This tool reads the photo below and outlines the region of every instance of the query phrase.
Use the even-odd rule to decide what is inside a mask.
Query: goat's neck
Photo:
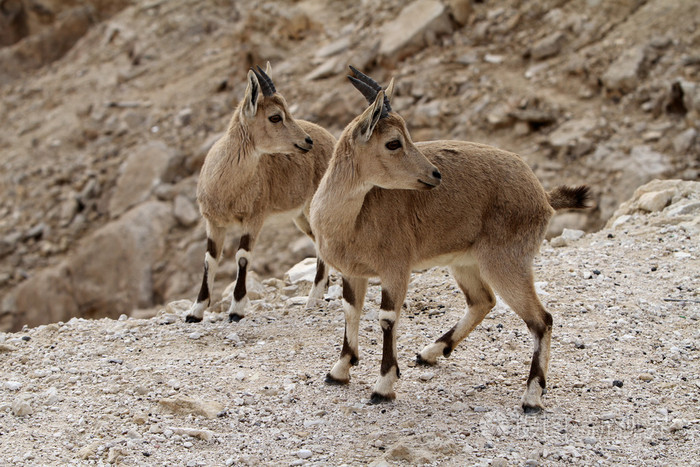
[[[322,181],[319,187],[318,194],[320,204],[323,208],[320,211],[325,229],[340,235],[349,234],[355,231],[357,219],[362,208],[366,195],[373,186],[362,179],[354,162],[349,158],[334,158],[331,162],[327,175]]]
[[[240,114],[237,112],[232,119],[227,132],[228,146],[226,152],[228,155],[230,165],[235,166],[237,171],[242,174],[254,171],[258,164],[260,156],[248,131],[247,125],[241,121]]]

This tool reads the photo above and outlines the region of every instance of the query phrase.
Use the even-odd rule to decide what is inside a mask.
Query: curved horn
[[[376,81],[361,72],[352,66],[348,66],[357,77],[347,75],[348,77],[354,87],[360,91],[367,100],[369,104],[373,103],[377,95],[382,88]],[[386,118],[391,110],[389,98],[385,93],[384,98],[384,104],[381,116],[381,118]]]
[[[275,87],[272,81],[268,75],[257,65],[257,70],[251,68],[256,75],[260,84],[263,95],[266,97],[272,96],[276,91]]]
[[[377,92],[378,92],[382,89],[380,85],[374,80],[368,76],[364,74],[352,66],[350,64],[349,67],[356,77],[362,82],[369,86]]]

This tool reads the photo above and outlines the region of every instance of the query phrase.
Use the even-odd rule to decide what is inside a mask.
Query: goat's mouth
[[[439,185],[440,184],[440,180],[438,180],[434,183],[430,182],[423,181],[425,180],[418,179],[418,181],[421,185],[421,189],[425,190],[429,190],[433,189]]]
[[[297,144],[294,144],[295,147],[304,153],[306,153],[310,151],[312,147],[306,148],[302,147]]]

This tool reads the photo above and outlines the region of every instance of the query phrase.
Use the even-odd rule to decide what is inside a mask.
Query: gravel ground
[[[544,244],[535,265],[541,300],[554,317],[552,356],[544,414],[524,415],[519,405],[528,372],[532,342],[523,322],[501,302],[452,355],[433,368],[413,365],[414,353],[449,329],[463,312],[465,300],[444,268],[414,274],[399,331],[399,361],[403,369],[395,403],[373,406],[367,403],[380,363],[381,334],[377,321],[379,286],[370,287],[360,334],[360,360],[347,387],[327,386],[322,380],[339,354],[344,328],[336,277],[325,306],[306,311],[300,303],[305,288],[273,279],[258,287],[262,298],[254,301],[247,319],[229,324],[223,313],[206,312],[203,323],[189,325],[181,321],[189,301],[172,303],[153,319],[76,320],[0,335],[0,465],[302,465],[550,465],[555,464],[700,465],[700,328],[700,264],[697,217],[669,217],[662,213],[619,218],[616,227],[580,237],[571,233]]]

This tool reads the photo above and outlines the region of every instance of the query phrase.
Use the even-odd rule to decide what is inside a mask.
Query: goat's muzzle
[[[313,141],[311,137],[307,136],[306,136],[305,140],[303,144],[304,145],[295,144],[295,147],[305,153],[309,151],[313,148]]]
[[[441,173],[436,169],[434,169],[430,177],[425,179],[417,179],[422,185],[423,189],[428,190],[432,189],[440,185],[441,181]]]

